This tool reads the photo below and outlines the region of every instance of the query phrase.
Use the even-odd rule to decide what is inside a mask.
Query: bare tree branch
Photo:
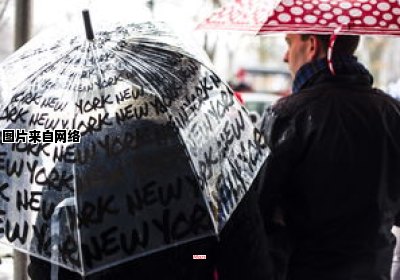
[[[205,34],[204,37],[204,42],[203,47],[212,62],[214,60],[215,54],[217,47],[217,41],[216,39],[212,45],[213,46],[209,46],[209,39],[207,34]],[[212,6],[213,4],[213,9],[216,9],[222,6],[222,4],[223,4],[221,0],[211,0]],[[205,2],[206,2],[210,0],[205,0]]]
[[[0,23],[3,18],[8,5],[9,0],[3,0],[5,1],[1,1],[0,4]]]

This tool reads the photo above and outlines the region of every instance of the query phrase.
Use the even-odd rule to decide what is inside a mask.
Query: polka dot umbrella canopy
[[[386,35],[400,35],[400,0],[283,0],[235,0],[211,14],[208,18],[201,23],[198,28],[203,29],[215,29],[247,31],[261,35],[277,32],[287,32],[329,34],[334,32],[340,34],[363,34]]]

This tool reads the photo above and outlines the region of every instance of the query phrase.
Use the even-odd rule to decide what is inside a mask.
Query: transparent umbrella
[[[183,243],[219,233],[250,186],[265,158],[267,151],[258,132],[252,125],[247,113],[234,98],[231,90],[196,51],[190,49],[164,25],[151,23],[133,24],[111,28],[93,34],[86,11],[86,36],[39,37],[28,43],[0,65],[2,97],[0,120],[1,137],[0,154],[0,231],[3,241],[22,251],[85,275],[90,274],[120,263]]]

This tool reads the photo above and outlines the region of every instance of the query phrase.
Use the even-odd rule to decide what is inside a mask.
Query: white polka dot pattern
[[[320,4],[318,7],[320,10],[325,12],[326,11],[330,11],[331,9],[331,5],[326,3],[322,3],[324,4]]]
[[[334,17],[333,14],[329,13],[325,13],[323,16],[323,18],[327,19],[328,20],[332,19]]]
[[[362,7],[363,10],[366,11],[371,11],[372,10],[372,6],[369,4],[363,4]]]
[[[294,15],[302,15],[303,13],[303,9],[300,7],[294,7],[290,9],[291,13]]]
[[[358,34],[377,34],[400,35],[400,0],[279,0],[232,0],[233,2],[213,14],[207,19],[203,25],[216,29],[220,26],[225,26],[220,29],[228,29],[254,31],[260,34],[265,34],[273,32],[288,32],[292,31],[297,32],[308,32],[312,31],[325,33],[329,33],[341,26],[341,33]]]
[[[305,4],[304,3],[304,8],[308,10],[310,10],[314,9],[314,5],[313,5],[309,3]]]
[[[371,33],[380,34],[385,33],[385,29],[391,32],[396,29],[400,36],[400,3],[393,0],[298,0],[281,0],[283,11],[276,11],[271,15],[270,20],[277,20],[280,24],[280,30],[284,31],[287,25],[287,31],[303,31],[307,30],[328,31],[341,26],[347,26],[350,32],[352,27],[357,30],[356,34]],[[268,32],[268,22],[267,20],[260,32]],[[303,19],[303,21],[299,21],[299,17]],[[291,26],[291,24],[296,24],[296,26]],[[302,22],[301,26],[297,25]]]
[[[366,16],[363,20],[365,24],[370,25],[375,25],[377,22],[376,18],[372,16]]]
[[[352,4],[348,2],[340,2],[339,5],[340,8],[345,9],[350,9],[352,6]]]
[[[290,21],[291,21],[291,15],[290,15],[286,13],[283,13],[278,15],[278,20],[281,22],[286,23]]]
[[[343,12],[343,10],[339,8],[334,8],[333,11],[334,14],[337,15],[341,15]]]
[[[387,13],[383,15],[383,19],[386,21],[388,21],[392,20],[393,16],[392,14]]]
[[[355,17],[360,17],[362,16],[362,12],[361,10],[357,8],[354,8],[349,11],[350,16]]]
[[[379,3],[377,6],[378,10],[382,11],[386,11],[390,10],[390,5],[387,3]]]
[[[350,18],[347,16],[339,16],[338,18],[338,22],[344,25],[348,24],[350,22]]]
[[[306,15],[304,18],[305,22],[308,23],[315,23],[317,21],[317,17],[313,15]]]

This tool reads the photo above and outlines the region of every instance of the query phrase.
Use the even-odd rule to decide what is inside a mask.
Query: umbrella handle
[[[88,10],[83,10],[82,12],[85,28],[86,34],[86,38],[91,41],[95,40],[94,39],[94,35],[92,26],[90,18],[90,15]]]
[[[75,201],[73,197],[68,197],[61,201],[55,208],[54,212],[51,217],[50,234],[51,232],[51,258],[53,261],[51,264],[50,276],[50,280],[58,280],[59,268],[59,266],[55,263],[58,263],[59,253],[57,245],[60,232],[59,216],[61,209],[67,206],[73,206],[75,205]],[[53,236],[57,236],[57,240],[54,240]]]
[[[342,25],[336,28],[332,34],[330,36],[329,44],[327,52],[327,61],[329,69],[332,74],[332,75],[336,75],[333,65],[332,60],[333,50],[336,39],[339,33],[342,31],[343,27],[348,27],[348,24],[344,24],[346,25]]]
[[[342,26],[337,27],[334,31],[330,36],[329,44],[327,52],[327,61],[329,69],[332,74],[332,75],[336,75],[333,65],[332,60],[332,56],[334,44],[335,44],[338,33],[341,31],[342,27]]]

